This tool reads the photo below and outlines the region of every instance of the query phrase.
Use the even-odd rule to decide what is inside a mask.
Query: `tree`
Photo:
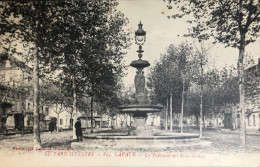
[[[172,124],[173,126],[172,117],[172,101],[175,100],[175,108],[174,106],[175,111],[180,112],[181,114],[180,124],[181,128],[181,133],[183,132],[183,128],[182,121],[183,123],[184,100],[185,90],[187,90],[193,71],[194,58],[192,54],[190,54],[191,50],[190,46],[186,44],[181,44],[177,46],[170,45],[168,49],[168,54],[162,56],[160,61],[156,64],[148,78],[148,86],[152,91],[152,98],[155,102],[157,101],[168,106],[168,97],[170,97],[170,130],[172,130]],[[172,98],[174,93],[174,99]],[[167,108],[168,111],[168,107]]]
[[[50,82],[52,83],[47,83],[42,86],[40,97],[42,104],[41,104],[42,106],[45,105],[49,107],[53,107],[54,109],[54,111],[57,115],[57,131],[61,130],[60,129],[59,124],[60,126],[60,114],[65,111],[68,111],[68,108],[72,106],[71,105],[67,96],[65,92],[62,92],[62,91],[61,87],[57,86],[55,82]]]
[[[235,68],[231,66],[232,67],[224,67],[223,69],[219,70],[214,69],[210,70],[205,73],[204,95],[204,104],[203,106],[204,110],[208,111],[206,116],[210,117],[214,119],[218,117],[218,116],[228,104],[233,106],[237,104],[239,100],[238,81],[237,83],[238,78],[237,77],[234,73]],[[218,122],[217,125],[218,127]]]
[[[195,43],[193,43],[194,47],[196,50],[195,54],[193,56],[195,59],[193,63],[194,63],[194,73],[192,74],[195,74],[194,81],[198,83],[199,83],[200,87],[200,139],[202,136],[202,122],[206,122],[205,121],[205,120],[203,121],[203,111],[205,112],[203,109],[203,96],[204,90],[203,92],[204,76],[204,66],[206,65],[207,61],[207,59],[208,53],[211,47],[210,46],[206,47],[205,48],[204,41],[199,41],[200,47],[200,48],[197,47]],[[193,54],[191,51],[190,54]]]
[[[111,81],[111,77],[118,75],[122,72],[123,67],[121,63],[122,57],[125,48],[129,46],[129,42],[128,34],[123,30],[123,26],[126,25],[127,21],[123,14],[115,9],[117,2],[108,0],[100,1],[93,1],[87,1],[57,2],[52,1],[46,2],[31,1],[7,2],[1,3],[1,35],[18,34],[16,39],[21,39],[25,48],[31,48],[34,52],[30,57],[33,57],[34,77],[34,101],[35,106],[34,113],[35,120],[34,133],[34,146],[40,148],[39,118],[38,113],[39,99],[38,95],[39,89],[39,64],[40,62],[41,71],[47,73],[56,70],[60,73],[64,82],[63,86],[69,90],[72,86],[74,120],[76,117],[76,103],[77,98],[85,94],[90,95],[88,91],[90,87],[96,89],[96,85],[107,85]],[[108,79],[101,79],[106,75]],[[64,81],[70,81],[71,84],[68,84]]]
[[[39,123],[39,62],[43,63],[47,66],[48,62],[46,60],[50,52],[46,48],[51,47],[49,48],[51,51],[52,46],[51,40],[45,40],[48,39],[53,39],[48,32],[51,30],[49,25],[54,16],[52,10],[50,10],[51,6],[54,2],[36,1],[30,1],[32,2],[24,1],[19,1],[17,2],[3,2],[0,4],[1,12],[0,22],[1,26],[0,31],[2,35],[15,37],[16,41],[20,39],[23,43],[24,47],[29,48],[33,48],[33,54],[28,58],[32,60],[33,72],[33,85],[34,95],[33,99],[34,103],[34,136],[33,134],[34,142],[34,148],[41,148],[40,132]],[[14,54],[19,52],[15,48],[10,52]],[[21,53],[17,54],[21,56]],[[28,56],[28,54],[25,55]]]
[[[201,39],[199,40],[208,39],[212,36],[219,42],[225,44],[228,46],[234,47],[239,49],[238,63],[239,85],[240,104],[241,116],[241,129],[240,138],[243,145],[246,143],[245,122],[245,108],[244,101],[245,97],[244,80],[244,56],[246,45],[255,41],[259,36],[260,23],[259,25],[260,18],[259,1],[255,0],[244,1],[242,0],[233,1],[211,0],[188,0],[184,1],[178,0],[169,0],[170,5],[168,5],[168,9],[172,9],[171,3],[174,3],[180,9],[181,13],[173,14],[172,16],[173,18],[182,17],[185,15],[193,14],[194,18],[195,19],[187,21],[193,24],[191,31],[191,33],[187,35]]]
[[[170,49],[174,49],[172,44],[172,48],[168,48],[168,55],[166,54],[162,56],[160,62],[157,63],[154,68],[151,69],[151,72],[148,77],[148,83],[147,81],[148,88],[150,88],[153,93],[153,97],[150,98],[153,100],[153,103],[160,103],[166,105],[169,100],[170,118],[170,129],[172,132],[173,123],[172,118],[173,120],[172,112],[173,114],[172,102],[173,100],[177,100],[179,95],[181,94],[179,91],[181,81],[178,77],[179,77],[176,73],[178,67],[176,63],[176,59],[174,58],[174,54],[170,54],[173,53]],[[175,95],[174,98],[176,99],[173,99],[173,94]],[[173,108],[177,108],[177,106]]]
[[[93,133],[93,101],[99,101],[110,94],[118,86],[116,86],[118,79],[122,74],[122,70],[124,66],[122,59],[125,53],[124,49],[129,46],[129,40],[128,33],[122,28],[126,25],[127,20],[122,13],[116,10],[117,2],[108,0],[100,1],[93,1],[80,1],[61,3],[62,6],[56,10],[61,16],[59,22],[59,26],[54,27],[61,33],[59,33],[58,44],[60,48],[59,50],[62,55],[59,61],[59,68],[61,72],[58,78],[62,78],[64,88],[68,91],[72,91],[72,95],[74,100],[73,107],[74,120],[76,120],[77,115],[76,106],[76,99],[83,96],[91,99],[92,131]],[[64,8],[68,8],[71,10],[64,10]]]
[[[180,121],[181,133],[183,133],[183,117],[184,113],[185,97],[185,92],[188,88],[189,85],[192,80],[192,78],[196,73],[196,69],[195,71],[196,65],[196,57],[193,56],[192,52],[193,52],[191,47],[188,45],[181,44],[179,47],[178,54],[177,52],[176,57],[178,57],[178,69],[180,77],[182,80],[182,84],[181,103],[181,116]]]

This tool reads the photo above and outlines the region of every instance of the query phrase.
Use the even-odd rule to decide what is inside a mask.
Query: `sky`
[[[138,25],[141,20],[143,28],[146,32],[146,41],[143,47],[144,52],[142,59],[150,61],[151,67],[159,60],[161,54],[165,53],[167,47],[171,44],[177,45],[181,43],[186,41],[191,42],[195,39],[186,38],[182,35],[188,33],[188,29],[190,26],[185,19],[168,19],[166,14],[171,12],[167,10],[167,4],[162,0],[118,0],[119,4],[117,8],[120,11],[129,19],[129,23],[126,28],[131,30],[131,35],[134,39],[134,31],[138,30]],[[221,44],[217,44],[211,49],[209,60],[213,66],[214,61],[214,67],[219,68],[226,66],[232,65],[236,66],[238,57],[238,49],[234,48],[225,48],[225,45]],[[256,64],[258,58],[260,58],[260,38],[253,44],[249,44],[246,48],[246,53],[250,55],[255,61]],[[134,60],[138,60],[138,55],[137,51],[138,47],[133,40],[132,43],[124,58],[126,64],[128,65]],[[127,76],[123,79],[123,83],[127,86],[134,85],[134,77],[136,69],[130,67],[126,70]],[[145,68],[144,70],[146,77],[149,72],[149,68]]]

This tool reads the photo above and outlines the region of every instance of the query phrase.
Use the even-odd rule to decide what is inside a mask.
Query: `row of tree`
[[[59,93],[49,91],[48,94],[53,93],[57,95],[61,94],[72,99],[72,110],[74,123],[77,117],[77,99],[84,97],[91,98],[91,114],[93,117],[93,101],[97,100],[114,107],[114,104],[106,103],[110,98],[117,97],[118,81],[123,75],[122,71],[125,67],[122,61],[125,50],[129,45],[129,33],[123,29],[128,21],[121,12],[115,10],[118,3],[112,0],[103,0],[103,1],[89,0],[85,1],[9,1],[0,3],[1,12],[0,21],[1,26],[0,30],[4,48],[7,53],[22,57],[27,60],[27,64],[31,63],[33,70],[34,110],[34,147],[40,148],[41,144],[39,126],[39,78],[46,79],[53,84],[55,88]],[[17,49],[20,44],[11,45],[11,41],[20,41],[23,46],[22,50]],[[65,99],[56,98],[58,102],[63,101]],[[76,137],[73,131],[73,137]]]
[[[239,107],[241,111],[241,131],[240,135],[241,143],[244,145],[246,141],[245,114],[245,102],[244,69],[244,65],[245,49],[247,45],[254,42],[260,35],[259,31],[260,27],[259,20],[260,22],[260,9],[259,11],[260,4],[258,0],[236,0],[238,1],[230,0],[225,1],[219,0],[167,0],[168,4],[167,6],[169,10],[174,8],[173,12],[166,17],[176,19],[181,18],[185,18],[186,15],[192,16],[187,19],[187,23],[191,23],[190,33],[185,35],[191,37],[196,38],[200,41],[207,40],[212,37],[215,39],[214,42],[219,42],[224,44],[229,47],[233,47],[239,49],[237,68],[239,80]]]
[[[151,70],[151,72],[148,77],[148,87],[151,91],[150,95],[152,103],[160,103],[165,105],[166,113],[167,118],[170,113],[170,130],[172,130],[173,124],[173,112],[180,113],[180,120],[181,134],[183,131],[183,127],[182,123],[184,114],[185,116],[194,115],[197,119],[201,118],[200,122],[202,122],[202,118],[210,118],[214,119],[229,105],[236,105],[239,101],[238,78],[234,67],[225,67],[222,69],[210,68],[207,62],[207,57],[201,57],[201,51],[197,50],[192,44],[181,44],[177,46],[171,45],[169,46],[166,54],[162,55],[160,59]]]

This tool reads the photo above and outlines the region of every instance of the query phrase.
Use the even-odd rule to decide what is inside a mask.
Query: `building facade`
[[[34,105],[33,100],[33,94],[31,73],[32,71],[29,67],[14,57],[7,55],[2,54],[0,57],[0,115],[0,133],[10,132],[12,131],[16,132],[24,130],[27,131],[32,131],[33,127],[33,109]],[[49,125],[52,121],[55,125],[55,129],[71,129],[72,122],[70,110],[66,109],[59,109],[58,113],[55,106],[51,106],[41,105],[39,109],[40,130],[45,131],[49,129]],[[57,105],[60,107],[60,104]]]
[[[245,99],[246,119],[246,130],[249,131],[259,131],[260,129],[260,57],[258,60],[258,64],[255,65],[245,70]],[[240,128],[240,117],[241,113],[239,109],[239,104],[227,107],[224,111],[224,128],[232,129],[236,129]]]

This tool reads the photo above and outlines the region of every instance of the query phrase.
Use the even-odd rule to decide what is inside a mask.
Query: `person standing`
[[[52,134],[53,130],[54,132],[55,126],[53,122],[50,122],[49,125],[49,130]]]
[[[78,118],[76,123],[75,124],[76,131],[77,141],[80,142],[78,141],[83,141],[82,136],[82,132],[80,119]]]

